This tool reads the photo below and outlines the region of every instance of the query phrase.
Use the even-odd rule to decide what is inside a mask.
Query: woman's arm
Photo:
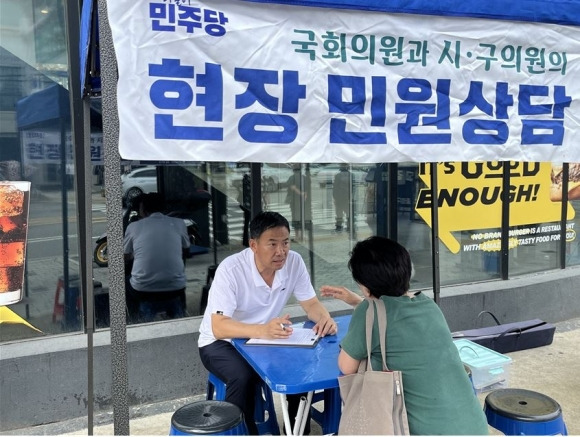
[[[346,303],[354,307],[364,300],[363,297],[348,289],[346,287],[338,286],[323,285],[320,289],[321,295],[324,297],[332,297],[336,299],[342,300]]]
[[[361,360],[356,360],[351,357],[341,348],[338,359],[338,366],[340,370],[343,374],[352,374],[357,372]]]

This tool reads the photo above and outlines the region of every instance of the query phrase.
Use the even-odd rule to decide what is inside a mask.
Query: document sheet
[[[311,328],[298,328],[296,327],[288,338],[280,339],[250,339],[245,343],[248,345],[270,345],[287,346],[310,347],[314,347],[318,341],[320,336],[314,332]]]

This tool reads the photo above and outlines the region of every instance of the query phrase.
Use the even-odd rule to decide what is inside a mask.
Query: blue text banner
[[[120,125],[120,151],[122,158],[132,160],[278,162],[348,162],[352,163],[510,160],[529,161],[580,162],[580,28],[576,26],[476,18],[348,10],[237,1],[134,1],[114,0],[107,5],[119,69],[118,102]]]

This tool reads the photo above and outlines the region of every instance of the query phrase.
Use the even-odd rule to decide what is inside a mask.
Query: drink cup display
[[[26,243],[28,224],[30,182],[22,181],[0,181],[0,306],[9,305],[19,302],[23,296],[24,264],[26,253]]]

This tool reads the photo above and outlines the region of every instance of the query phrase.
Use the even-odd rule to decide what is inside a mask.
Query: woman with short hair
[[[388,369],[402,371],[404,395],[411,435],[484,435],[489,433],[486,418],[463,365],[442,312],[434,301],[420,292],[409,292],[413,268],[408,251],[400,244],[387,238],[375,236],[357,243],[352,252],[348,266],[364,297],[371,299],[381,299],[385,304],[387,315],[386,356]],[[321,287],[322,296],[331,296],[342,300],[355,307],[347,334],[342,341],[338,361],[339,368],[345,374],[357,373],[360,360],[367,358],[366,332],[366,314],[369,303],[359,295],[343,287],[325,285]],[[372,339],[371,361],[374,369],[382,369],[377,318],[375,317]]]

